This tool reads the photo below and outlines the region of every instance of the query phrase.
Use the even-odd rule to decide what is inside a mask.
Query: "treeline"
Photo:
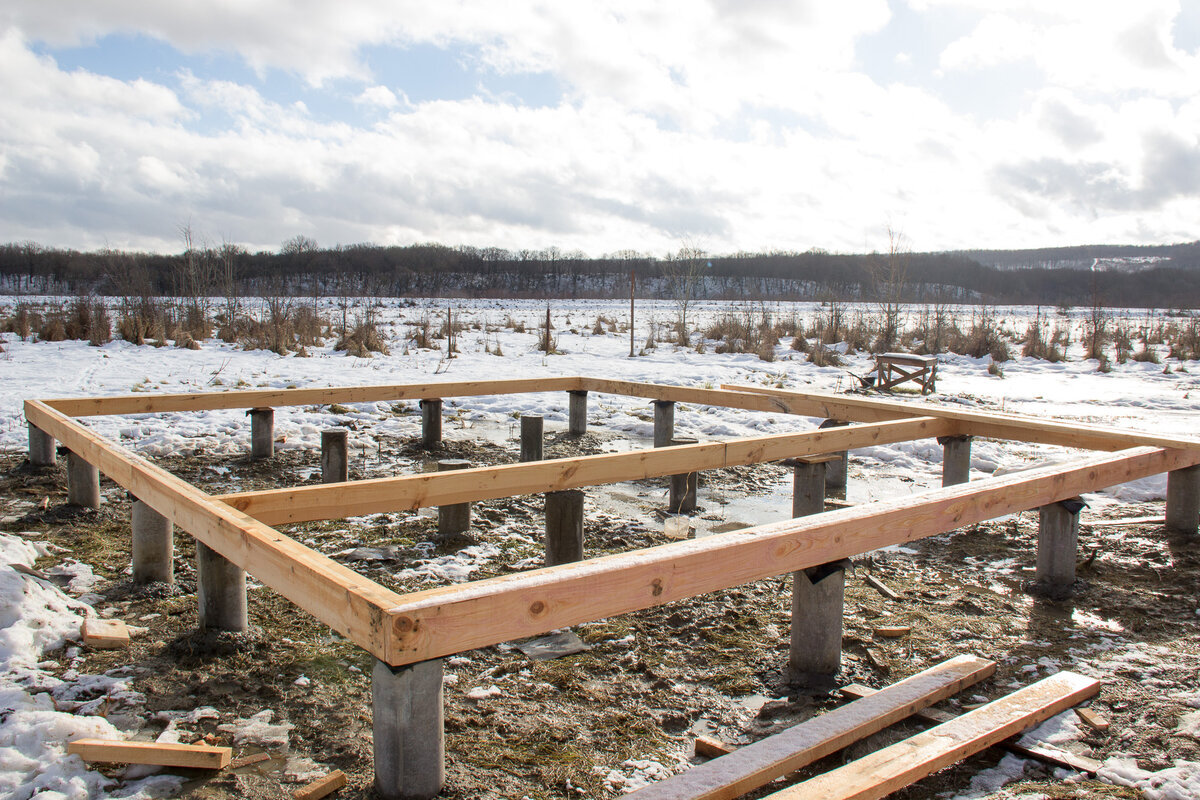
[[[420,244],[407,246],[348,245],[324,248],[301,236],[287,242],[276,252],[251,252],[232,244],[193,246],[189,234],[179,255],[109,250],[85,252],[45,247],[29,242],[0,245],[0,292],[22,294],[101,294],[125,296],[282,296],[611,297],[628,295],[631,273],[636,274],[639,297],[676,298],[682,291],[697,299],[877,299],[884,293],[889,301],[1077,305],[1103,304],[1135,307],[1190,308],[1200,305],[1200,243],[1151,248],[1105,246],[1022,251],[838,254],[821,251],[711,255],[687,248],[662,259],[628,250],[598,258],[551,248],[533,251]],[[1097,258],[1148,257],[1160,258],[1144,270],[1091,272],[1062,267],[1028,265],[1076,264]]]

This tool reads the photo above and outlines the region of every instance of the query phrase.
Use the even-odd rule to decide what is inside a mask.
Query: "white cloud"
[[[380,85],[376,85],[366,88],[354,101],[360,104],[390,109],[396,107],[400,102],[396,96],[388,87]]]

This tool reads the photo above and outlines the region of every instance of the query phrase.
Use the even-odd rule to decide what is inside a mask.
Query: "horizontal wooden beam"
[[[549,377],[545,378],[485,381],[372,386],[206,392],[179,394],[135,394],[122,396],[48,399],[41,402],[69,417],[144,413],[196,411],[203,410],[357,403],[578,390],[580,378],[575,377]]]
[[[104,740],[100,739],[79,739],[68,743],[68,755],[77,755],[86,762],[143,764],[201,769],[221,769],[230,764],[233,748],[227,747],[173,743]]]
[[[891,545],[900,544],[1151,475],[1200,463],[1200,451],[1139,448],[1054,466],[747,529],[508,576],[411,593],[389,612],[393,631],[392,665],[421,661],[641,609],[835,561]]]
[[[309,613],[380,658],[386,658],[390,635],[384,611],[402,601],[404,597],[379,585],[256,520],[232,508],[120,446],[103,439],[80,424],[38,401],[25,401],[25,417],[160,514]]]
[[[850,426],[803,432],[590,456],[358,481],[223,495],[217,498],[265,523],[274,525],[402,510],[576,488],[764,462],[958,433],[957,423],[926,418],[917,418],[893,422]]]
[[[779,400],[789,413],[832,418],[849,421],[877,420],[882,415],[910,416],[917,415],[953,420],[962,424],[962,434],[984,437],[1030,442],[1104,451],[1113,451],[1142,446],[1200,449],[1200,438],[1168,437],[1071,422],[1062,422],[991,411],[969,411],[926,403],[906,403],[848,396],[801,392],[756,386],[726,385],[721,389],[762,394]]]

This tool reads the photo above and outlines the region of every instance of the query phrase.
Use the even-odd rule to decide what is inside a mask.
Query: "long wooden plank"
[[[581,379],[569,376],[526,379],[371,386],[228,391],[170,394],[137,394],[105,397],[59,398],[42,400],[46,405],[70,417],[101,415],[189,411],[343,403],[353,403],[576,390]]]
[[[683,445],[646,450],[396,477],[223,495],[217,498],[265,523],[273,525],[402,510],[576,488],[748,464],[953,434],[958,423],[926,418],[908,420],[816,430],[718,442]]]
[[[891,725],[993,674],[997,665],[992,661],[968,655],[953,658],[885,688],[869,697],[854,701],[706,763],[627,795],[638,800],[730,800],[801,768]]]
[[[1138,448],[1114,454],[1096,455],[1073,462],[782,522],[522,573],[409,594],[390,612],[394,637],[393,665],[425,660],[645,608],[839,560],[886,546],[900,544],[1018,511],[1034,508],[1101,488],[1200,463],[1200,452]]]
[[[68,744],[68,754],[76,755],[88,762],[140,764],[207,769],[222,769],[230,763],[232,751],[230,747],[219,747],[185,744],[103,740],[99,739],[79,739]]]
[[[372,582],[336,562],[223,503],[214,501],[210,496],[124,448],[107,441],[39,401],[25,401],[25,417],[159,513],[308,612],[382,659],[386,657],[391,635],[384,611],[402,601],[403,597]]]
[[[959,717],[826,773],[768,796],[772,800],[874,800],[895,791],[1045,720],[1096,694],[1102,685],[1099,681],[1072,672],[1060,672]]]
[[[1085,424],[1047,420],[999,412],[970,411],[927,403],[908,403],[817,393],[804,393],[767,387],[735,385],[723,385],[722,389],[763,394],[778,399],[789,413],[854,421],[879,419],[881,415],[891,415],[895,418],[916,415],[956,420],[964,424],[963,433],[983,437],[1041,443],[1105,451],[1112,451],[1140,446],[1194,449],[1200,447],[1200,438],[1168,437]]]

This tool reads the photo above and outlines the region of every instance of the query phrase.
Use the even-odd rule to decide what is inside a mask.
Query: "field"
[[[0,723],[0,745],[21,754],[0,762],[0,786],[24,798],[46,789],[81,797],[185,789],[205,797],[279,797],[280,788],[337,767],[351,775],[350,797],[365,794],[371,781],[369,657],[262,586],[251,590],[252,633],[196,637],[191,540],[178,535],[177,587],[171,592],[142,592],[129,585],[128,499],[109,483],[99,512],[66,507],[63,468],[33,471],[23,461],[26,433],[19,403],[33,397],[428,382],[584,374],[694,386],[753,384],[817,391],[860,391],[873,357],[842,339],[810,359],[832,308],[818,304],[698,303],[690,307],[686,342],[674,342],[675,303],[639,301],[631,351],[627,301],[440,301],[322,300],[322,341],[282,354],[206,337],[189,347],[27,340],[0,333],[0,591],[12,613],[0,629],[0,685],[14,697]],[[902,793],[903,797],[950,796],[1193,796],[1200,786],[1200,648],[1200,543],[1168,535],[1160,525],[1091,526],[1104,519],[1161,515],[1164,475],[1085,497],[1080,593],[1071,602],[1037,602],[1021,589],[1032,572],[1037,513],[1026,513],[861,558],[848,581],[843,678],[881,686],[959,652],[998,660],[998,675],[959,698],[967,704],[1068,667],[1107,680],[1097,706],[1112,722],[1109,732],[1092,731],[1064,713],[1034,735],[1104,762],[1100,780],[1083,782],[1018,759],[984,754]],[[742,744],[829,707],[834,701],[795,694],[782,682],[790,588],[784,577],[577,628],[588,652],[536,662],[506,644],[447,660],[448,798],[613,796],[686,766],[691,740],[701,732]],[[568,438],[565,393],[446,400],[445,445],[432,455],[417,447],[421,418],[412,402],[278,409],[276,458],[267,464],[248,460],[249,425],[241,411],[91,419],[92,427],[214,493],[316,481],[320,430],[335,424],[350,428],[352,478],[420,471],[436,458],[461,457],[480,465],[514,461],[519,414],[544,414],[549,458],[648,446],[653,424],[648,401],[605,396],[590,404],[587,436]],[[1085,358],[1089,311],[989,309],[986,322],[1014,359],[941,353],[936,401],[1182,436],[1200,435],[1199,363],[1155,330],[1191,320],[1118,311],[1108,325],[1129,332],[1141,360],[1107,345],[1106,361]],[[289,534],[398,591],[536,567],[541,553],[541,500],[526,497],[478,503],[469,541],[440,542],[432,513],[390,514],[294,527]],[[272,759],[212,778],[86,769],[72,759],[59,761],[65,738],[85,729],[103,735],[218,740]],[[711,535],[788,516],[790,478],[780,465],[762,465],[703,475],[696,535]],[[586,556],[661,544],[665,484],[639,481],[588,490]],[[847,501],[862,502],[938,486],[942,448],[930,440],[853,451]],[[712,439],[810,429],[818,420],[690,406],[676,410],[676,435]],[[143,627],[126,653],[93,652],[65,640],[87,609]],[[1069,455],[1062,447],[975,442],[973,478]],[[333,348],[346,330],[368,319],[387,351],[352,356]],[[1020,356],[1031,326],[1045,319],[1063,360]],[[968,307],[947,310],[957,329],[979,329],[982,311]],[[892,622],[912,625],[909,638],[883,641],[871,629]],[[903,594],[903,602],[888,601],[862,582],[871,573]],[[874,307],[842,305],[846,318],[871,321]],[[18,298],[2,298],[0,321],[16,314]],[[47,579],[30,580],[5,564],[39,569]],[[922,309],[906,309],[908,331],[918,326]],[[887,733],[854,748],[857,754],[886,740]]]

